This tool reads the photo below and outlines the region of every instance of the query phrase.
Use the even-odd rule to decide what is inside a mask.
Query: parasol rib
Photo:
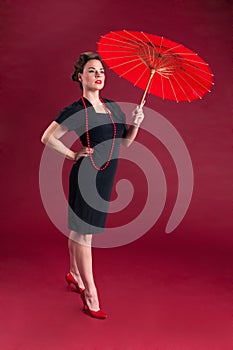
[[[192,72],[192,76],[197,78],[204,83],[208,83],[208,85],[213,84],[211,85],[215,84],[212,82],[208,79],[207,79],[201,75],[198,74],[198,72]]]
[[[117,50],[101,50],[101,54],[103,57],[102,53],[127,53],[127,54],[131,52],[132,51],[127,50],[129,51],[120,50],[116,51]],[[113,58],[111,59],[115,59],[119,57],[117,56]],[[126,57],[132,57],[130,56],[123,56]]]
[[[116,68],[127,65],[127,64],[137,61],[141,61],[137,66],[133,67],[134,68],[135,68],[142,64],[146,64],[143,62],[139,59],[134,59],[136,60],[132,60],[129,62],[130,61],[126,62],[113,66],[111,66],[112,70],[114,68]]]
[[[138,58],[136,59],[141,61],[138,57],[137,55],[132,55],[130,56],[121,56],[113,57],[105,58],[105,61],[116,60],[116,58],[118,59],[131,58],[136,57]]]
[[[123,39],[128,41],[127,42],[127,44],[135,46],[135,45],[134,45],[127,40],[131,40],[131,41],[136,44],[136,48],[137,46],[138,48],[139,42],[145,47],[146,45],[141,39],[137,38],[135,39],[137,40],[133,40],[128,37],[126,37],[117,33],[114,34],[118,36]],[[110,39],[114,40],[114,38],[112,38]],[[126,42],[124,40],[124,45]],[[128,32],[126,31],[124,30],[124,32]],[[135,38],[135,36],[132,37]],[[116,38],[115,40],[117,40]]]
[[[123,31],[126,33],[135,39],[136,39],[137,44],[139,44],[139,42],[140,42],[142,46],[147,48],[148,47],[147,43],[145,43],[142,39],[138,38],[134,35],[126,30]]]
[[[127,48],[128,50],[132,50],[132,47],[126,46],[128,45],[124,46],[124,45],[119,46],[119,44],[115,44],[101,43],[101,42],[98,44],[102,45],[114,47],[121,48]],[[137,48],[137,46],[133,46],[133,48]],[[124,44],[126,44],[125,42]]]
[[[196,91],[195,92],[200,99],[202,98],[196,90],[182,77],[184,76],[181,76],[177,71],[177,74],[186,84],[192,91]]]
[[[161,75],[160,74],[161,80],[162,94],[163,101],[165,97],[164,95],[164,91],[163,80],[163,76]]]
[[[137,84],[141,79],[145,73],[147,71],[148,67],[146,67],[142,74],[140,76],[134,84],[135,87]]]
[[[210,76],[212,76],[214,75],[210,73],[205,70],[201,69],[198,67],[194,65],[190,64],[186,62],[181,63],[184,65],[186,65],[195,69],[196,69],[201,72],[205,73]]]
[[[183,72],[188,76],[200,86],[206,90],[206,91],[210,92],[210,91],[207,87],[202,84],[192,76],[186,72]]]
[[[180,44],[175,46],[171,48],[170,48],[165,51],[164,50],[164,54],[165,54],[170,51],[175,50],[173,49],[183,46]]]
[[[161,38],[159,50],[161,51],[162,47],[162,43],[164,38],[163,35]]]
[[[186,56],[184,55],[190,56],[194,56],[195,57],[198,55],[196,53],[188,52],[174,52],[175,55],[179,55]]]
[[[146,39],[146,41],[147,39],[149,43],[151,43],[154,49],[153,51],[152,49],[153,59],[150,53],[149,45],[147,45],[147,47],[150,59],[154,62],[155,62],[155,52],[156,48],[153,42],[148,38],[144,32],[141,32],[141,33]]]
[[[159,52],[163,51],[162,50],[162,46],[163,40],[164,39],[162,35],[160,42]],[[163,81],[162,80],[162,82],[163,82]],[[164,95],[163,94],[163,96],[164,96]],[[163,99],[164,99],[164,98],[163,97]]]
[[[117,36],[123,39],[128,41],[129,39],[129,37],[121,34],[118,33],[120,32],[109,32],[115,34],[115,36]],[[135,40],[134,41],[138,45],[138,40],[139,39],[137,39]],[[122,31],[125,33],[128,31],[124,30]],[[131,38],[132,42],[133,40]]]
[[[141,32],[142,35],[147,39],[150,44],[151,42],[151,44],[155,50],[156,48],[156,46],[154,44],[147,36],[144,32]]]
[[[108,40],[121,43],[126,44],[129,46],[127,47],[131,46],[136,47],[138,46],[138,42],[132,42],[126,41],[128,42],[120,40],[116,38],[108,37],[107,40]],[[125,40],[127,40],[129,39],[122,36],[118,35]],[[101,43],[101,42],[102,41],[98,42]]]
[[[120,75],[118,76],[122,77],[128,73],[129,72],[135,69],[142,64],[143,64],[142,61],[141,63],[129,69]]]
[[[178,103],[178,101],[174,88],[170,78],[168,78],[170,85],[172,89],[174,95],[177,103]]]
[[[189,102],[191,102],[188,96],[182,86],[177,79],[175,75],[173,77],[180,88],[181,90],[184,94],[184,95],[188,101]]]
[[[207,66],[208,66],[208,64],[204,62],[200,61],[193,60],[185,58],[183,58],[179,56],[179,59],[183,61],[191,62],[204,65]]]

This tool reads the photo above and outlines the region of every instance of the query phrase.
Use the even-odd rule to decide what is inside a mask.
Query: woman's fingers
[[[132,115],[132,124],[135,126],[139,127],[142,122],[144,118],[144,114],[143,111],[142,106],[137,106],[133,112]]]
[[[75,156],[75,160],[76,162],[79,158],[86,157],[90,156],[90,154],[93,154],[94,150],[93,148],[84,147],[82,148],[77,152],[76,152]]]
[[[94,152],[95,151],[91,148],[89,149],[88,147],[84,147],[81,152],[83,156],[87,157],[88,156]]]
[[[93,153],[94,151],[91,147],[90,150],[87,146],[85,149],[85,150],[88,155]]]

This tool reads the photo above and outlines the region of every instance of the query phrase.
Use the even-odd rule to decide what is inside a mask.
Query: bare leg
[[[71,230],[70,241],[72,238],[72,244],[71,242],[73,256],[75,256],[76,264],[77,267],[85,288],[85,294],[86,300],[88,305],[91,310],[95,311],[99,310],[99,303],[97,294],[97,290],[95,284],[93,275],[92,262],[92,249],[91,245],[92,239],[92,234],[82,234],[72,231]],[[73,263],[73,257],[72,260]]]
[[[79,287],[84,289],[85,287],[83,282],[77,265],[76,252],[76,242],[69,238],[68,243],[69,252],[70,260],[70,272],[74,278],[77,282]]]

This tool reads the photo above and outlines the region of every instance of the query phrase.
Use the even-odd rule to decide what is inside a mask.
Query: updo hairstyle
[[[90,60],[94,59],[98,60],[103,64],[101,57],[100,58],[99,54],[92,52],[85,52],[81,54],[80,55],[78,59],[74,64],[74,68],[75,70],[73,74],[72,75],[72,80],[79,83],[81,90],[83,90],[83,87],[81,82],[78,77],[79,72],[80,73],[83,73],[83,70],[86,63]]]

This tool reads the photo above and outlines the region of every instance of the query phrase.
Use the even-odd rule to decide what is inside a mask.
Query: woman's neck
[[[83,97],[84,97],[93,105],[97,105],[101,104],[100,98],[99,95],[99,91],[83,91]]]

